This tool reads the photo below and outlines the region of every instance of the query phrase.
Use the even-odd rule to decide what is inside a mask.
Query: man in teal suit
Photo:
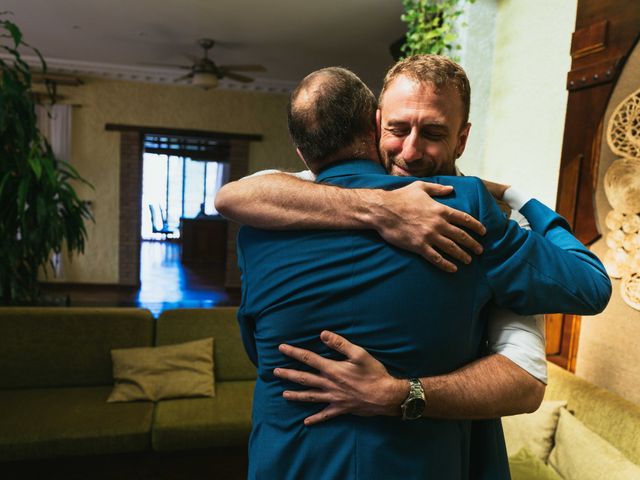
[[[455,192],[441,202],[477,217],[488,229],[481,241],[485,252],[476,262],[460,266],[455,277],[438,270],[416,256],[387,245],[374,232],[314,231],[273,232],[243,227],[238,240],[239,263],[243,273],[243,293],[239,318],[246,348],[258,368],[250,449],[250,478],[429,478],[446,479],[469,477],[470,422],[425,419],[405,410],[406,421],[384,416],[366,418],[347,415],[313,427],[304,426],[303,420],[317,409],[311,404],[288,403],[282,396],[282,390],[296,388],[273,375],[274,368],[295,365],[277,350],[281,342],[307,347],[335,359],[336,355],[317,341],[317,330],[331,329],[367,349],[397,378],[411,378],[450,372],[476,358],[485,326],[478,312],[491,298],[522,313],[557,311],[592,314],[604,308],[610,295],[610,284],[600,262],[569,234],[565,221],[534,200],[527,205],[530,220],[545,237],[522,230],[512,222],[507,222],[479,180],[473,178],[433,177],[429,181],[454,186]],[[349,188],[400,188],[416,178],[388,176],[377,160],[375,141],[375,98],[356,76],[342,69],[326,69],[307,76],[292,95],[289,117],[291,135],[301,155],[322,182]]]

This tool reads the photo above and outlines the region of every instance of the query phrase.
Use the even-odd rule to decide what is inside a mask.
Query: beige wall
[[[603,313],[594,317],[584,317],[582,321],[576,371],[577,375],[640,404],[640,376],[637,371],[640,366],[640,313],[627,305],[620,296],[620,280],[613,280],[613,294],[609,305]],[[606,126],[613,111],[625,97],[640,87],[640,47],[637,46],[631,56],[612,95],[605,117],[604,125]],[[617,157],[610,151],[605,138],[603,138],[598,176],[598,184],[596,196],[596,207],[600,233],[605,234],[607,230],[603,219],[611,208],[606,198],[602,184],[605,172]],[[593,245],[592,250],[603,259],[607,248],[603,238]]]
[[[493,63],[495,50],[501,46],[495,46],[496,34],[496,20],[498,16],[498,0],[484,0],[466,5],[458,27],[461,49],[459,53],[460,63],[466,71],[471,87],[470,122],[473,124],[464,155],[456,162],[464,174],[468,175],[481,176],[483,164],[484,151],[487,141],[489,117],[491,86],[493,78]]]
[[[65,102],[82,105],[73,111],[73,122],[71,162],[87,180],[95,186],[94,191],[81,186],[78,190],[81,198],[92,201],[95,224],[88,224],[89,239],[84,256],[74,258],[72,262],[64,262],[62,275],[58,280],[70,282],[103,283],[118,283],[119,167],[119,133],[105,131],[105,124],[110,123],[183,129],[191,129],[235,133],[259,134],[263,136],[263,142],[252,142],[250,148],[250,171],[273,167],[285,169],[300,169],[301,165],[291,145],[286,128],[286,95],[217,90],[203,91],[192,87],[128,82],[93,78],[87,78],[84,86],[61,89],[61,93],[66,96]]]
[[[459,163],[465,173],[520,185],[549,205],[555,206],[567,96],[565,87],[566,75],[570,68],[570,42],[575,23],[577,0],[483,0],[467,6],[467,31],[462,31],[461,62],[468,74],[472,85],[471,119],[473,126],[468,148]],[[640,313],[628,307],[620,297],[620,280],[613,280],[613,294],[610,304],[600,316],[583,317],[577,363],[577,375],[640,404],[640,347],[637,341],[640,336]],[[640,86],[640,47],[636,49],[629,64],[636,60],[636,66],[626,68],[614,94],[605,119],[605,126],[612,111],[623,98]],[[604,217],[610,208],[601,186],[604,173],[615,158],[603,139],[596,204],[601,231],[605,230]],[[605,241],[600,240],[592,248],[602,259],[606,250]]]
[[[528,191],[548,205],[555,206],[567,96],[565,85],[566,75],[570,68],[570,50],[571,34],[574,30],[577,0],[482,0],[470,6],[469,32],[462,61],[469,74],[472,84],[471,120],[474,124],[468,150],[459,162],[465,172],[501,182],[525,186]],[[493,23],[495,39],[490,42]]]

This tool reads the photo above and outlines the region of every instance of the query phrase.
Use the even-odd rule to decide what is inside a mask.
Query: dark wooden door
[[[599,238],[594,207],[596,183],[604,116],[610,97],[627,58],[638,41],[640,33],[640,0],[579,0],[575,30],[573,34],[571,50],[572,62],[567,78],[568,97],[556,208],[570,223],[578,239],[588,245]],[[580,327],[580,317],[573,315],[548,315],[547,320],[547,352],[549,360],[574,372]]]

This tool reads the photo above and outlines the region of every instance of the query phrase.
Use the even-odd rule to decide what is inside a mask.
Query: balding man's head
[[[311,170],[316,172],[329,163],[343,157],[355,157],[368,155],[375,140],[375,113],[377,106],[375,97],[366,85],[353,73],[346,69],[338,67],[331,67],[316,71],[304,78],[292,93],[288,107],[288,115],[289,131],[293,141]]]

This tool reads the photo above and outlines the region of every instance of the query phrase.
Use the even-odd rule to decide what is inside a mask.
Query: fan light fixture
[[[214,40],[208,38],[204,38],[197,41],[199,45],[203,50],[203,56],[200,58],[192,58],[192,63],[189,65],[179,65],[153,64],[159,66],[179,68],[189,72],[178,78],[174,79],[174,82],[189,82],[189,84],[206,90],[218,87],[219,81],[224,78],[234,81],[244,83],[251,83],[255,79],[236,72],[264,72],[265,68],[260,65],[218,65],[208,56],[208,52],[215,44]]]
[[[217,87],[218,83],[218,78],[215,74],[206,72],[198,72],[193,75],[192,81],[192,85],[199,87],[206,90]]]

